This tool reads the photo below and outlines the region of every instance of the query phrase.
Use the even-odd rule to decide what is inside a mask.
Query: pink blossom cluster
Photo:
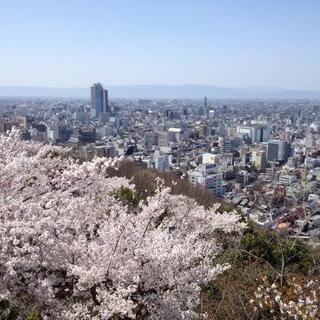
[[[137,319],[189,319],[199,304],[201,285],[212,280],[229,266],[216,264],[215,259],[223,250],[215,237],[217,229],[231,234],[240,233],[244,226],[236,213],[217,213],[217,206],[207,210],[191,199],[184,196],[172,195],[170,189],[160,184],[155,194],[141,202],[137,207],[127,206],[115,196],[113,192],[123,187],[134,190],[134,186],[128,179],[108,176],[108,168],[116,166],[116,160],[101,158],[80,164],[71,158],[66,149],[28,142],[20,141],[18,131],[13,130],[10,134],[0,136],[0,300],[5,299],[18,308],[23,317],[35,309],[39,310],[43,319],[112,319],[116,318]]]

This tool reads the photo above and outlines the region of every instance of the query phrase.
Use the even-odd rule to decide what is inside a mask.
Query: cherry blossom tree
[[[172,195],[169,188],[163,186],[159,180],[155,194],[134,206],[129,206],[116,196],[116,191],[125,188],[134,192],[134,186],[128,179],[108,176],[108,168],[117,166],[117,160],[101,158],[80,164],[69,156],[68,149],[21,141],[17,129],[0,138],[0,300],[7,300],[19,309],[22,319],[36,309],[43,319],[191,319],[197,314],[200,298],[201,286],[226,270],[229,266],[216,264],[215,259],[223,250],[216,237],[217,231],[229,233],[233,236],[240,233],[244,226],[236,213],[217,213],[217,206],[207,210],[191,199],[184,196]]]
[[[280,282],[277,281],[272,283],[269,278],[265,276],[259,280],[260,284],[254,294],[254,298],[250,302],[254,305],[256,310],[262,312],[271,319],[278,319],[285,320],[296,319],[298,320],[319,319],[320,315],[319,306],[320,293],[319,284],[319,276],[311,277],[289,274],[287,278],[285,286],[281,286]]]

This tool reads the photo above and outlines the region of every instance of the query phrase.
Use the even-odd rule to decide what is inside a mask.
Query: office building
[[[266,169],[267,163],[266,152],[261,150],[256,150],[252,151],[252,164],[258,169],[256,170],[262,171]]]
[[[216,167],[214,164],[203,164],[189,174],[189,182],[194,186],[198,185],[211,192],[215,195],[220,197],[224,194],[222,174],[218,173],[215,173]]]
[[[249,184],[249,173],[247,171],[243,170],[239,171],[236,175],[235,179],[236,183],[237,183],[242,187],[243,187]]]
[[[95,118],[98,118],[101,114],[110,113],[110,111],[108,99],[108,91],[104,89],[102,85],[99,83],[97,83],[92,86],[91,87],[91,116]]]
[[[169,170],[169,158],[168,154],[164,154],[158,150],[156,150],[154,155],[155,163],[155,169],[161,171],[165,171]]]
[[[290,143],[284,141],[276,140],[272,140],[267,143],[267,160],[272,162],[285,163],[291,155],[291,147]]]
[[[279,178],[279,183],[282,185],[290,185],[295,182],[297,181],[297,177],[293,175],[281,175]]]
[[[167,136],[168,138],[168,142],[176,143],[180,143],[183,139],[188,139],[188,135],[187,131],[184,130],[180,128],[176,128],[172,127],[174,128],[170,128],[169,127]]]

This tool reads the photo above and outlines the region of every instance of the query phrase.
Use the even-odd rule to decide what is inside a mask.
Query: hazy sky
[[[107,84],[210,84],[220,86],[273,86],[296,89],[320,89],[320,0],[232,0],[56,0],[0,0],[0,85],[51,86],[86,86],[97,81]]]

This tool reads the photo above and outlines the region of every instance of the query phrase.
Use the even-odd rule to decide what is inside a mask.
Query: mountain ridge
[[[276,99],[320,99],[320,91],[312,90],[302,90],[286,89],[271,87],[220,87],[212,85],[199,85],[187,84],[185,85],[114,85],[106,86],[109,91],[110,98],[144,98],[159,99],[163,98],[174,99],[181,99],[185,98],[196,99],[202,98],[206,96],[211,99]],[[30,86],[0,86],[0,96],[13,97],[62,97],[69,98],[73,97],[88,98],[90,93],[89,87],[52,87]]]

